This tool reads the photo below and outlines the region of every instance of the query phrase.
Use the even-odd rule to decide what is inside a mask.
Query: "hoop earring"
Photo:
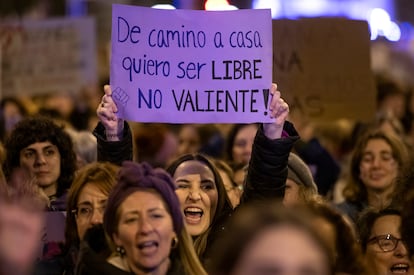
[[[120,246],[118,246],[117,248],[116,246],[116,251],[119,255],[119,256],[123,257],[124,256],[126,252],[124,248]]]
[[[175,235],[172,240],[172,244],[171,245],[172,249],[174,249],[178,247],[178,243],[179,241],[177,237]]]

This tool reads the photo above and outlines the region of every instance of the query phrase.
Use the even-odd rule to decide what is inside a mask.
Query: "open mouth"
[[[409,265],[407,264],[400,263],[398,264],[393,265],[390,269],[393,274],[403,274],[407,273],[409,269]]]
[[[141,250],[145,250],[157,248],[158,247],[158,243],[155,241],[146,241],[148,242],[143,242],[138,244],[138,248]]]
[[[187,222],[191,224],[197,223],[201,221],[202,216],[204,215],[204,211],[200,208],[194,207],[189,207],[185,209],[184,210],[184,214]]]

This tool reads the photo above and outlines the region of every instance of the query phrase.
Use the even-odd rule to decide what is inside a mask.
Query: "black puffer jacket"
[[[246,186],[242,201],[247,201],[252,199],[256,199],[274,197],[283,197],[284,193],[284,187],[287,176],[287,166],[289,154],[292,149],[295,142],[299,137],[297,132],[294,127],[290,122],[286,121],[284,125],[284,135],[281,139],[272,140],[268,139],[264,134],[262,125],[260,126],[256,135],[252,150],[252,154],[249,166],[248,174],[246,180]],[[124,161],[133,159],[133,155],[132,134],[129,126],[125,121],[123,139],[115,142],[110,142],[106,141],[104,126],[99,122],[93,133],[97,137],[98,155],[98,161],[108,161],[120,165]]]
[[[285,186],[288,170],[288,158],[295,141],[299,138],[298,134],[293,126],[290,122],[285,122],[283,136],[279,139],[271,140],[264,135],[262,124],[259,128],[254,141],[247,175],[245,183],[243,195],[241,199],[241,203],[245,203],[249,201],[256,200],[278,198],[282,199],[284,195]]]
[[[119,165],[121,165],[123,161],[128,160],[133,160],[132,134],[130,128],[127,122],[124,123],[124,133],[123,138],[119,141],[106,141],[105,128],[100,122],[94,130],[93,133],[97,139],[97,157],[98,161],[107,161]]]
[[[287,167],[289,154],[295,142],[299,137],[297,132],[290,122],[285,122],[284,126],[284,130],[282,138],[272,140],[266,137],[262,125],[258,129],[253,145],[251,158],[246,179],[244,192],[241,201],[242,204],[252,201],[266,199],[282,200],[284,195],[285,185],[288,171]],[[124,139],[116,142],[106,142],[104,138],[104,129],[102,125],[98,125],[94,132],[96,136],[101,136],[98,139],[98,161],[104,160],[119,164],[126,160],[132,160],[132,139],[129,127],[124,127]],[[224,211],[227,213],[220,213],[221,217],[216,224],[212,226],[208,239],[206,251],[201,260],[205,265],[208,260],[210,254],[215,252],[210,250],[216,240],[220,237],[221,233],[225,228],[226,221],[233,211],[230,207]],[[111,149],[107,151],[102,151],[107,147]],[[116,145],[117,150],[114,149]]]

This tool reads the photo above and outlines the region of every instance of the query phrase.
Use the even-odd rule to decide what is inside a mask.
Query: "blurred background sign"
[[[1,67],[1,88],[2,96],[15,95],[36,95],[50,93],[68,92],[73,93],[88,85],[94,85],[97,81],[95,45],[95,28],[93,18],[71,18],[19,21],[0,25],[0,35],[2,48]]]
[[[370,41],[368,25],[366,21],[352,20],[340,18],[309,18],[294,20],[273,20],[273,78],[284,95],[291,107],[292,111],[298,111],[303,115],[314,120],[330,120],[344,117],[361,120],[369,120],[374,116],[376,91],[374,85],[374,80],[370,65]]]

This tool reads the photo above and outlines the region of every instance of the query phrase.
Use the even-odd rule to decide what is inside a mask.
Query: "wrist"
[[[105,132],[105,134],[107,141],[117,141],[121,140],[123,135],[123,131],[112,131],[108,132]]]
[[[282,137],[283,131],[283,124],[281,125],[277,125],[270,123],[269,124],[265,124],[263,125],[264,135],[268,138],[272,140],[277,139]]]

